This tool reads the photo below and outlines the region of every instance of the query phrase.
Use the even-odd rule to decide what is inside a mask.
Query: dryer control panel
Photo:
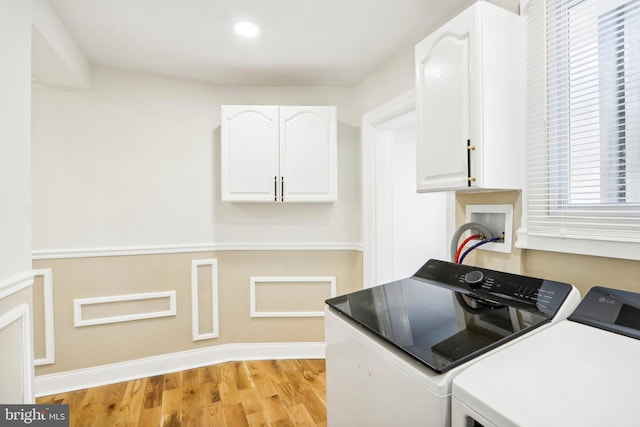
[[[637,339],[640,339],[640,294],[621,290],[602,287],[593,287],[584,298],[573,313],[568,319],[577,322],[622,335]]]

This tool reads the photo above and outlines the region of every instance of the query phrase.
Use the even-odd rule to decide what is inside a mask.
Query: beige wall
[[[493,269],[505,271],[569,283],[577,287],[583,296],[594,286],[603,286],[627,290],[636,292],[640,292],[640,262],[628,260],[540,251],[518,249],[514,247],[511,254],[505,254],[481,250],[476,250],[470,253],[465,263]],[[513,236],[520,225],[520,221],[522,212],[521,193],[517,191],[507,192],[461,193],[456,195],[456,224],[460,227],[465,221],[465,209],[467,204],[510,204],[514,206],[514,221]]]
[[[571,283],[578,288],[583,296],[594,286],[602,286],[626,290],[634,292],[640,292],[640,261],[588,256],[550,252],[526,250],[523,257],[523,274]]]
[[[55,309],[56,364],[36,367],[36,375],[49,374],[230,343],[311,342],[320,342],[324,340],[322,317],[250,318],[250,277],[335,276],[338,295],[362,288],[362,254],[357,251],[277,251],[231,251],[40,260],[34,262],[34,268],[50,268],[53,272]],[[73,299],[136,294],[159,291],[176,291],[177,315],[173,316],[90,326],[74,327]],[[196,342],[192,341],[191,276],[191,262],[200,259],[218,259],[219,337]],[[311,301],[304,290],[305,283],[293,284],[298,300],[291,298],[280,309],[291,311],[305,311],[311,306],[322,308],[325,294],[311,291]],[[204,319],[211,319],[206,293],[201,290],[201,333],[211,332]],[[121,310],[131,310],[125,305],[114,304],[101,310],[104,317],[123,314]],[[259,294],[272,307],[278,304],[268,300],[269,287]],[[143,307],[137,307],[140,313],[149,311]],[[155,303],[148,308],[156,308]]]

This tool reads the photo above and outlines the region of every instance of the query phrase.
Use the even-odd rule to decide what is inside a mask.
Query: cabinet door
[[[221,192],[223,201],[273,201],[277,198],[276,190],[279,177],[279,151],[278,106],[222,106],[221,139]]]
[[[327,106],[317,107],[281,106],[280,111],[280,186],[283,191],[284,202],[320,202],[335,201],[337,197],[337,149],[336,108]]]
[[[475,157],[476,153],[467,149],[467,141],[471,139],[473,117],[474,65],[474,35],[475,23],[473,9],[469,9],[438,30],[416,46],[417,110],[418,117],[417,156],[417,191],[427,191],[467,187],[470,186],[468,156]],[[471,144],[479,143],[472,140]]]

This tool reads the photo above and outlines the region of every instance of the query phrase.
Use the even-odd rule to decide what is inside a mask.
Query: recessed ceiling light
[[[252,37],[256,36],[259,32],[259,28],[255,24],[248,22],[237,22],[234,28],[237,33],[242,36],[247,37]]]

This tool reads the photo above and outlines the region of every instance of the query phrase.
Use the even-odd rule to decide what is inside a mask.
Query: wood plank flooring
[[[165,427],[184,426],[248,427],[261,426],[283,427],[290,426],[326,426],[326,390],[325,361],[320,359],[307,360],[279,360],[232,362],[76,391],[37,398],[37,404],[70,404],[70,426],[109,427],[113,426],[134,427],[159,426]]]

